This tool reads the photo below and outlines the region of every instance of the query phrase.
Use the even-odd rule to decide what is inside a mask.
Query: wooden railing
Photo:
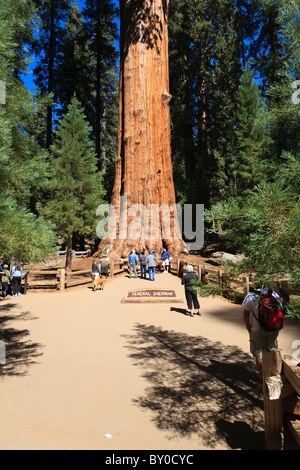
[[[90,256],[91,252],[89,251],[91,250],[79,251],[72,250],[72,257],[80,257],[85,258],[89,256]],[[66,255],[66,251],[65,250],[63,251],[59,251],[58,254],[59,256],[63,256]]]
[[[243,296],[249,293],[250,289],[255,287],[252,276],[250,275],[245,275],[237,277],[230,276],[222,269],[217,267],[213,268],[204,263],[199,264],[195,263],[190,263],[184,259],[170,260],[169,272],[180,277],[185,273],[184,269],[187,264],[191,264],[199,278],[200,281],[215,283],[219,285],[224,290],[229,288],[238,295]],[[28,288],[42,288],[47,289],[52,288],[62,290],[69,287],[91,282],[90,269],[78,271],[67,272],[63,269],[57,269],[41,271],[29,271],[25,273],[23,282],[24,288],[24,294]],[[290,295],[300,295],[300,291],[289,287],[289,283],[285,280],[275,282],[273,287],[284,300],[288,301]],[[112,278],[116,274],[124,272],[127,268],[127,261],[110,262],[110,275]],[[161,270],[161,262],[159,259],[157,269]]]
[[[274,349],[263,351],[263,382],[264,404],[265,426],[265,445],[267,450],[281,450],[300,447],[300,376],[299,363],[292,357],[281,357],[281,351]]]
[[[92,282],[91,273],[91,269],[72,271],[70,272],[63,268],[58,269],[34,271],[27,271],[23,283],[23,290],[25,295],[28,289],[33,289],[37,288],[46,290],[56,290],[63,291],[68,288],[85,284],[88,284]],[[117,274],[124,272],[124,262],[111,262],[109,268],[109,276],[113,278]]]
[[[246,295],[250,290],[255,288],[255,286],[252,275],[242,275],[236,277],[228,274],[224,269],[217,267],[209,267],[204,263],[198,264],[194,262],[189,262],[185,260],[179,259],[175,261],[170,261],[170,272],[180,277],[185,273],[184,269],[187,264],[191,264],[199,278],[200,281],[206,281],[217,284],[224,290],[229,287],[238,294],[242,296]],[[280,281],[275,281],[271,287],[283,298],[283,300],[288,302],[290,295],[300,295],[300,290],[289,287],[289,282],[285,279]]]

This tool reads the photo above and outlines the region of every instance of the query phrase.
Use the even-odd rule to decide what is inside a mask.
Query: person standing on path
[[[147,254],[146,256],[144,249],[139,257],[141,272],[141,278],[142,278],[146,279],[147,263]]]
[[[273,348],[278,349],[278,337],[279,331],[267,331],[262,328],[258,320],[259,309],[260,305],[260,294],[266,295],[269,291],[270,296],[274,297],[282,309],[282,302],[280,297],[276,292],[269,289],[257,289],[253,292],[249,292],[242,302],[244,322],[249,335],[250,347],[250,351],[255,359],[257,368],[260,378],[262,378],[262,351],[268,349]]]
[[[100,276],[100,267],[99,260],[98,258],[94,258],[92,262],[91,273],[93,279],[98,279]]]
[[[0,259],[0,289],[2,289],[2,278],[4,274],[2,266],[3,262],[3,259]],[[0,296],[0,300],[3,300],[3,297]]]
[[[132,278],[133,270],[136,278],[137,278],[137,269],[138,257],[134,250],[133,249],[129,256],[128,263],[129,261],[129,268],[130,278]]]
[[[2,296],[5,297],[7,296],[8,286],[10,274],[9,272],[8,265],[6,264],[4,264],[3,268],[2,285]]]
[[[193,310],[193,306],[196,311],[195,313],[200,316],[201,315],[200,311],[200,307],[198,299],[197,292],[195,285],[195,281],[198,281],[199,279],[197,275],[193,270],[193,266],[187,264],[186,269],[186,273],[183,277],[181,283],[185,288],[185,294],[190,317],[194,317]]]
[[[164,268],[164,269],[163,273],[167,273],[169,268],[170,253],[165,249],[164,249],[162,254],[161,257],[162,261],[163,259],[162,265]]]
[[[109,258],[105,256],[104,256],[100,259],[101,273],[101,277],[103,277],[104,276],[106,280],[105,282],[107,282],[107,278],[109,274]]]
[[[16,262],[11,271],[11,276],[13,297],[19,297],[22,295],[21,292],[21,282],[23,271],[22,267],[20,262]]]
[[[150,281],[154,281],[155,279],[155,275],[156,259],[156,255],[154,251],[152,253],[147,256],[148,269],[149,279]]]

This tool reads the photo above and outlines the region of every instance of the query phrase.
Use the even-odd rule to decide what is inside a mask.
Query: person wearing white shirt
[[[255,359],[258,372],[262,379],[262,350],[273,348],[278,348],[278,337],[279,331],[265,331],[260,325],[258,319],[260,300],[260,294],[266,294],[270,289],[257,289],[253,292],[249,292],[244,299],[242,304],[243,310],[244,323],[249,333],[250,347],[250,351]],[[280,297],[274,290],[269,293],[276,299],[282,309],[282,302]]]

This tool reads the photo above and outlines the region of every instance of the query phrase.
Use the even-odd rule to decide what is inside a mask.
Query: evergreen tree
[[[197,161],[197,147],[195,137],[195,118],[194,73],[192,70],[193,60],[192,40],[190,28],[190,12],[187,6],[187,2],[183,0],[174,0],[170,2],[169,25],[170,91],[172,98],[170,103],[172,139],[171,138],[173,168],[177,202],[181,204],[193,202],[195,193],[196,185],[195,176]]]
[[[235,98],[239,83],[240,71],[241,41],[238,32],[238,17],[235,3],[231,0],[206,1],[202,0],[188,1],[177,0],[171,3],[170,14],[170,90],[175,99],[171,100],[173,152],[174,164],[184,169],[183,179],[175,173],[176,187],[186,187],[193,195],[192,202],[209,204],[211,200],[225,195],[231,152],[234,140],[235,108]]]
[[[288,45],[282,31],[283,26],[281,13],[282,7],[282,1],[272,0],[253,0],[255,11],[255,22],[257,30],[256,36],[253,39],[250,49],[254,67],[257,72],[262,84],[262,90],[270,100],[268,92],[271,86],[280,84],[285,75],[286,63],[288,60]]]
[[[111,189],[111,177],[109,174],[112,164],[114,168],[114,155],[116,154],[117,136],[118,92],[117,65],[118,55],[116,49],[115,42],[118,38],[118,34],[116,21],[117,13],[116,6],[112,0],[86,0],[83,13],[91,58],[89,65],[89,92],[94,101],[92,113],[87,116],[92,126],[96,152],[98,159],[98,166],[107,177],[105,177],[105,183]]]
[[[58,96],[57,92],[59,83],[61,78],[58,74],[59,66],[61,62],[62,54],[62,46],[65,35],[65,22],[70,8],[71,0],[35,0],[38,10],[40,23],[39,32],[39,36],[35,41],[33,49],[37,59],[37,64],[34,69],[35,83],[39,88],[43,94],[51,95],[53,102],[48,106],[47,117],[46,148],[48,149],[52,143],[52,139],[55,104],[58,100]]]
[[[241,79],[241,83],[237,95],[237,122],[235,131],[236,139],[236,144],[232,156],[231,172],[232,176],[231,183],[233,187],[233,194],[241,198],[241,201],[251,193],[255,185],[259,183],[261,179],[263,169],[263,164],[262,160],[270,150],[271,140],[266,122],[263,103],[260,94],[259,86],[253,81],[253,74],[249,68],[245,68]]]
[[[35,203],[38,198],[39,190],[45,180],[47,154],[40,148],[37,142],[30,134],[29,130],[32,126],[32,118],[36,104],[20,79],[21,73],[26,73],[29,57],[23,42],[25,36],[21,32],[26,25],[30,26],[33,12],[33,5],[30,0],[26,1],[9,0],[0,4],[0,76],[6,85],[4,104],[0,104],[0,208],[0,244],[1,256],[8,261],[13,256],[18,257],[23,261],[29,261],[40,260],[52,252],[56,242],[56,238],[49,224],[45,223],[41,217],[37,217]]]
[[[66,114],[68,106],[75,93],[84,108],[86,116],[90,116],[93,108],[92,97],[92,86],[90,76],[90,68],[92,60],[92,55],[89,49],[88,40],[85,30],[84,22],[76,1],[75,1],[69,12],[66,23],[65,34],[62,43],[62,58],[57,68],[57,73],[60,79],[57,85],[57,93],[58,101],[60,106],[57,112],[58,116]]]
[[[102,175],[97,169],[97,162],[92,142],[90,138],[90,130],[83,111],[77,98],[73,97],[66,114],[59,123],[54,143],[51,148],[49,190],[51,197],[42,211],[46,218],[50,220],[55,226],[57,234],[65,239],[67,248],[66,267],[70,271],[72,258],[71,254],[73,237],[75,233],[86,236],[95,236],[96,222],[96,208],[103,202],[104,192],[102,185]]]

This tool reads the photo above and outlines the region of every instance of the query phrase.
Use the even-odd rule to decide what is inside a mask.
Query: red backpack
[[[283,326],[283,321],[284,315],[283,310],[280,305],[278,301],[272,296],[272,291],[270,290],[266,293],[259,293],[260,296],[258,314],[258,321],[261,327],[265,330],[270,332],[275,331],[279,331]]]

